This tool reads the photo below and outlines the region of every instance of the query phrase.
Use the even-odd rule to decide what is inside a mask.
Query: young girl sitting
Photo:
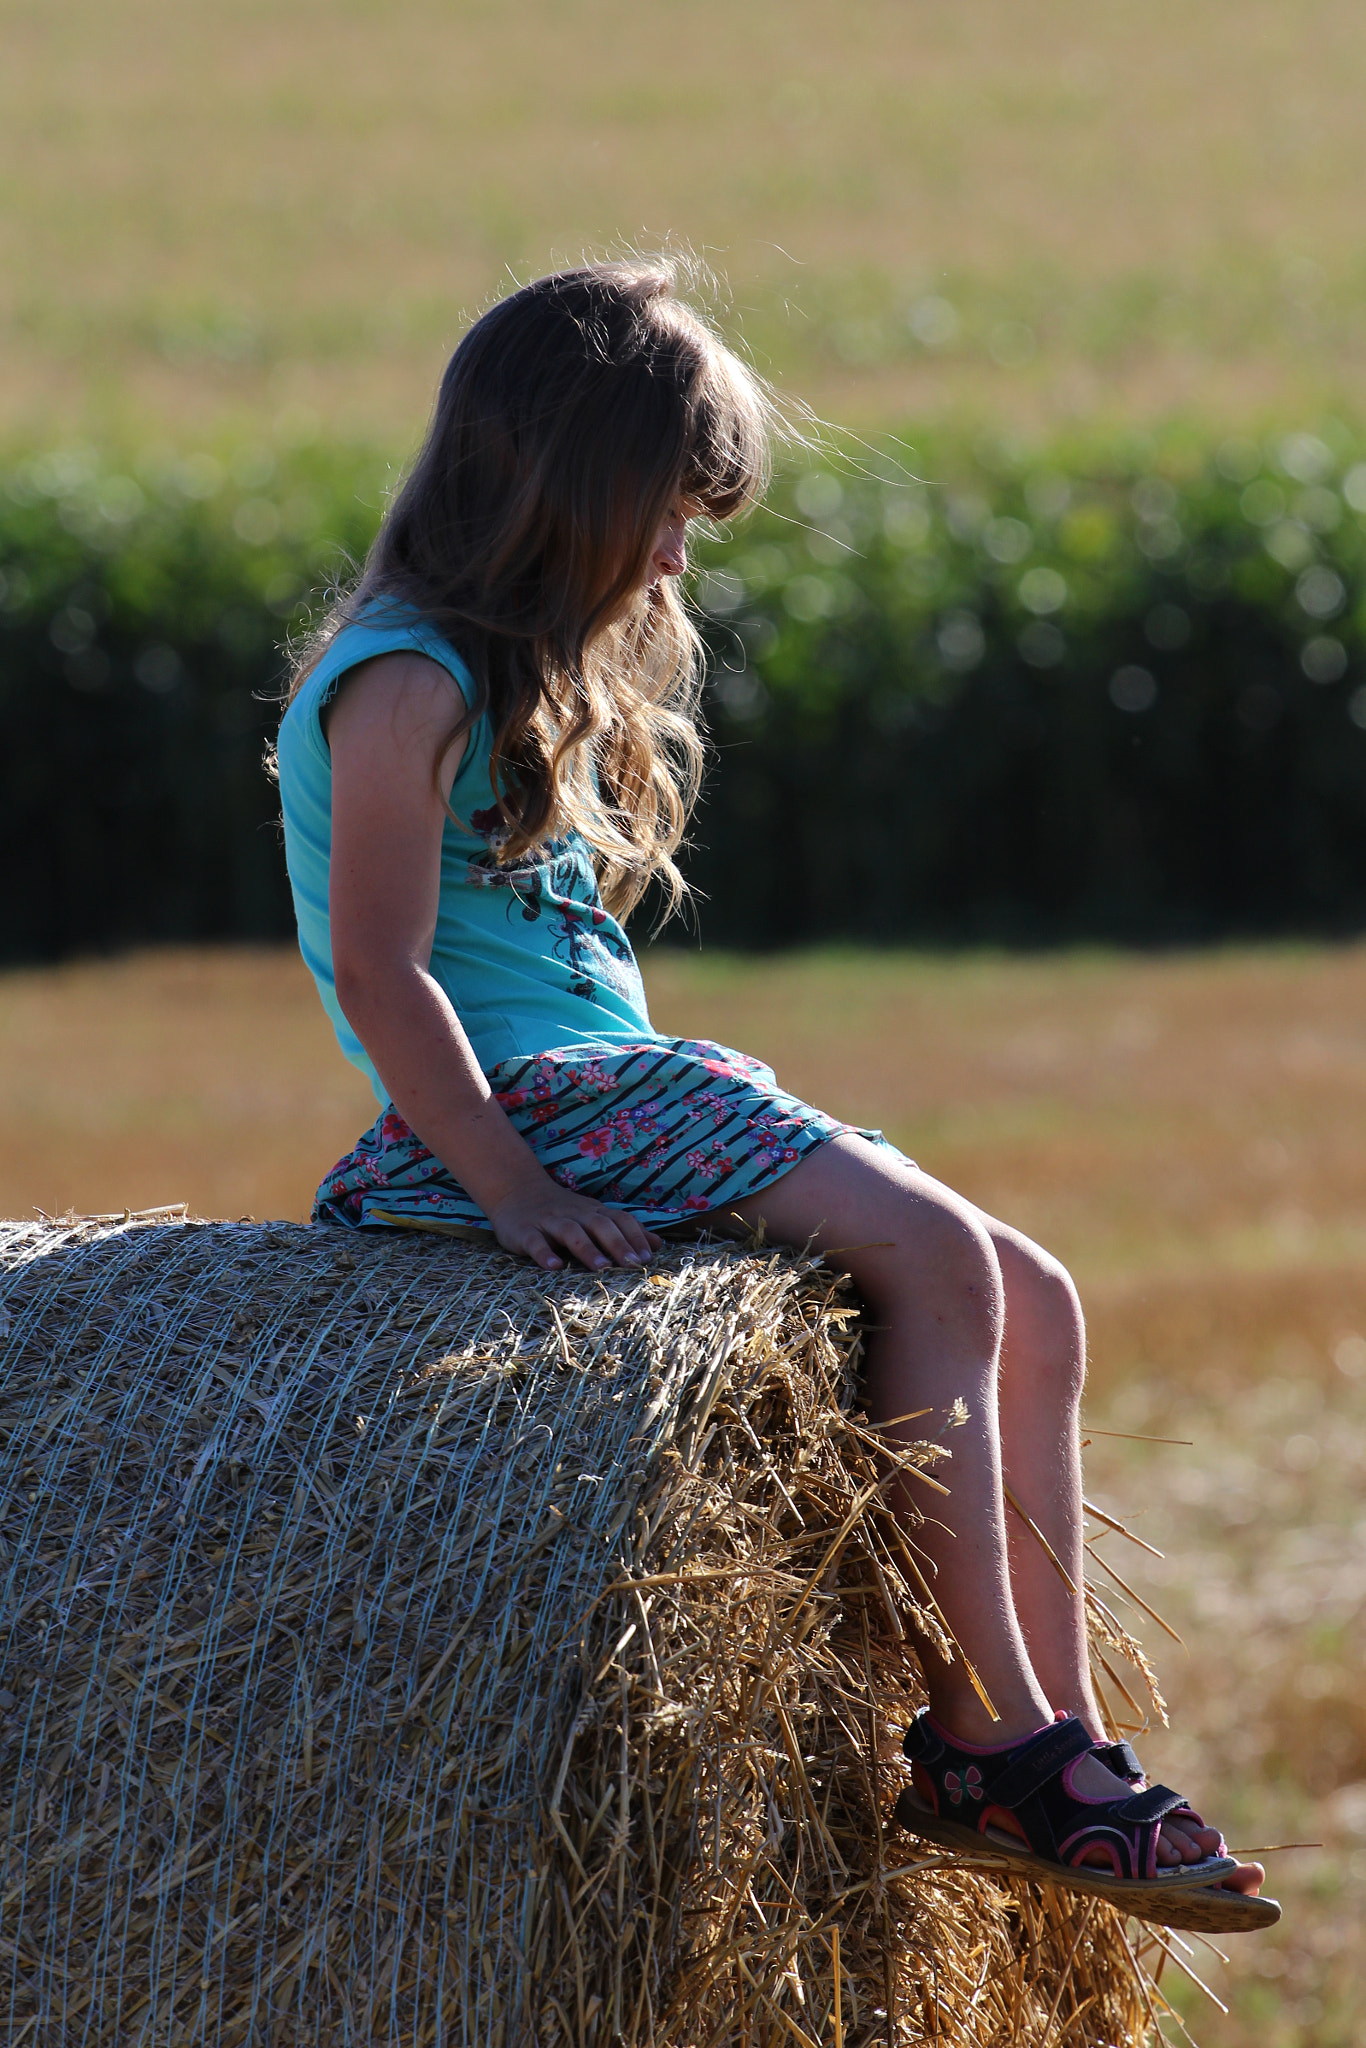
[[[278,738],[278,773],[301,946],[345,1055],[371,1079],[382,1114],[317,1191],[315,1221],[346,1226],[478,1226],[546,1270],[647,1263],[663,1227],[725,1213],[790,1246],[813,1242],[851,1275],[869,1311],[865,1405],[875,1422],[966,1404],[942,1518],[914,1526],[944,1616],[997,1712],[994,1720],[962,1664],[920,1651],[931,1703],[906,1738],[914,1775],[899,1812],[930,1838],[1014,1856],[1023,1872],[1104,1895],[1151,1918],[1230,1928],[1262,1923],[1277,1910],[1255,1896],[1264,1872],[1228,1858],[1220,1836],[1174,1794],[1145,1786],[1132,1750],[1108,1741],[1089,1678],[1084,1608],[1021,1522],[1006,1522],[1003,1479],[1080,1588],[1082,1524],[1078,1415],[1084,1364],[1083,1322],[1069,1275],[1045,1252],[928,1176],[885,1141],[794,1099],[757,1060],[708,1042],[656,1033],[623,921],[653,877],[677,900],[683,887],[672,859],[698,785],[700,645],[676,594],[690,518],[728,519],[763,494],[772,414],[763,389],[675,293],[668,264],[613,264],[556,274],[515,292],[474,323],[449,362],[426,443],[381,528],[356,591],[337,606],[296,678]]]

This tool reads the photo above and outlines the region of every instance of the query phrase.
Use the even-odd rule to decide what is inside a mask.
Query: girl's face
[[[691,499],[683,499],[671,505],[657,533],[647,575],[647,583],[654,588],[665,576],[680,577],[686,569],[686,536],[688,524],[698,516],[701,508]]]

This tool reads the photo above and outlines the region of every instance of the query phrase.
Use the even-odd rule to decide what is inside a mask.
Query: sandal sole
[[[1210,1879],[1237,1867],[1233,1859],[1220,1858],[1184,1867],[1186,1875],[1157,1879],[1122,1879],[1102,1870],[1060,1865],[1040,1856],[998,1829],[981,1832],[935,1814],[909,1787],[897,1797],[896,1818],[909,1832],[973,1858],[976,1862],[1071,1891],[1101,1896],[1127,1915],[1179,1930],[1227,1933],[1256,1930],[1276,1924],[1282,1913],[1276,1900],[1230,1892]]]

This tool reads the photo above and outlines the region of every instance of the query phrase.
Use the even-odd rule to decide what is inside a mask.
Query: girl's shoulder
[[[421,614],[395,601],[375,600],[334,634],[291,699],[280,725],[281,754],[290,752],[290,741],[324,757],[328,755],[320,719],[345,675],[357,666],[388,653],[412,651],[436,662],[450,674],[468,705],[474,705],[477,693],[472,673],[455,647]]]

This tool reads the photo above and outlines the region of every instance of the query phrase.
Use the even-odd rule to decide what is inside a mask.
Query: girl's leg
[[[1018,1233],[984,1216],[954,1192],[855,1136],[834,1139],[770,1188],[733,1206],[777,1242],[814,1245],[853,1278],[871,1315],[865,1379],[868,1411],[875,1422],[930,1411],[887,1432],[904,1440],[938,1434],[957,1398],[967,1406],[968,1422],[952,1431],[951,1496],[918,1496],[928,1518],[911,1531],[918,1552],[930,1562],[936,1598],[955,1637],[972,1660],[1000,1718],[993,1723],[959,1663],[946,1666],[926,1644],[919,1652],[935,1717],[967,1742],[1000,1743],[1031,1733],[1058,1711],[1075,1713],[1099,1740],[1105,1735],[1090,1682],[1084,1609],[1019,1516],[1005,1507],[1005,1484],[1045,1535],[1076,1589],[1082,1582],[1082,1513],[1078,1415],[1085,1360],[1084,1332],[1075,1290],[1063,1268]],[[1160,1861],[1194,1861],[1214,1848],[1218,1833],[1172,1822],[1162,1831]],[[1095,1797],[1121,1796],[1127,1788],[1091,1758],[1073,1782]],[[1255,1864],[1228,1881],[1253,1890],[1264,1875]]]
[[[1031,1662],[1012,1596],[1001,1474],[997,1382],[1006,1307],[1000,1262],[983,1221],[970,1204],[892,1155],[854,1136],[833,1139],[776,1184],[734,1206],[778,1242],[813,1243],[852,1277],[871,1315],[864,1382],[870,1418],[889,1424],[888,1436],[907,1441],[942,1433],[957,1400],[966,1405],[967,1421],[949,1432],[952,1490],[948,1499],[905,1479],[901,1488],[928,1517],[913,1530],[916,1549],[927,1562],[936,1599],[953,1634],[971,1659],[1000,1719],[994,1722],[958,1659],[947,1666],[925,1645],[921,1657],[935,1714],[965,1740],[987,1743],[1025,1736],[1051,1719],[1052,1707]]]
[[[1004,1484],[1050,1545],[1074,1587],[1081,1588],[1084,1570],[1080,1411],[1086,1356],[1084,1321],[1074,1285],[1061,1264],[1011,1227],[983,1217],[1002,1269],[1007,1306],[998,1393]],[[1055,1710],[1075,1714],[1098,1741],[1107,1737],[1092,1684],[1084,1606],[1069,1590],[1039,1541],[1008,1501],[1006,1518],[1013,1599],[1033,1667]],[[1168,1824],[1168,1836],[1188,1861],[1217,1851],[1219,1832],[1174,1820]]]
[[[1005,1487],[1046,1539],[1075,1588],[1082,1585],[1084,1533],[1079,1419],[1086,1355],[1084,1322],[1075,1288],[1065,1268],[1021,1234],[987,1217],[982,1217],[1002,1270],[1007,1306],[998,1382],[998,1407]],[[1098,1741],[1107,1738],[1091,1682],[1084,1609],[1009,1499],[1006,1520],[1011,1581],[1016,1610],[1034,1669],[1055,1710],[1076,1714]]]

